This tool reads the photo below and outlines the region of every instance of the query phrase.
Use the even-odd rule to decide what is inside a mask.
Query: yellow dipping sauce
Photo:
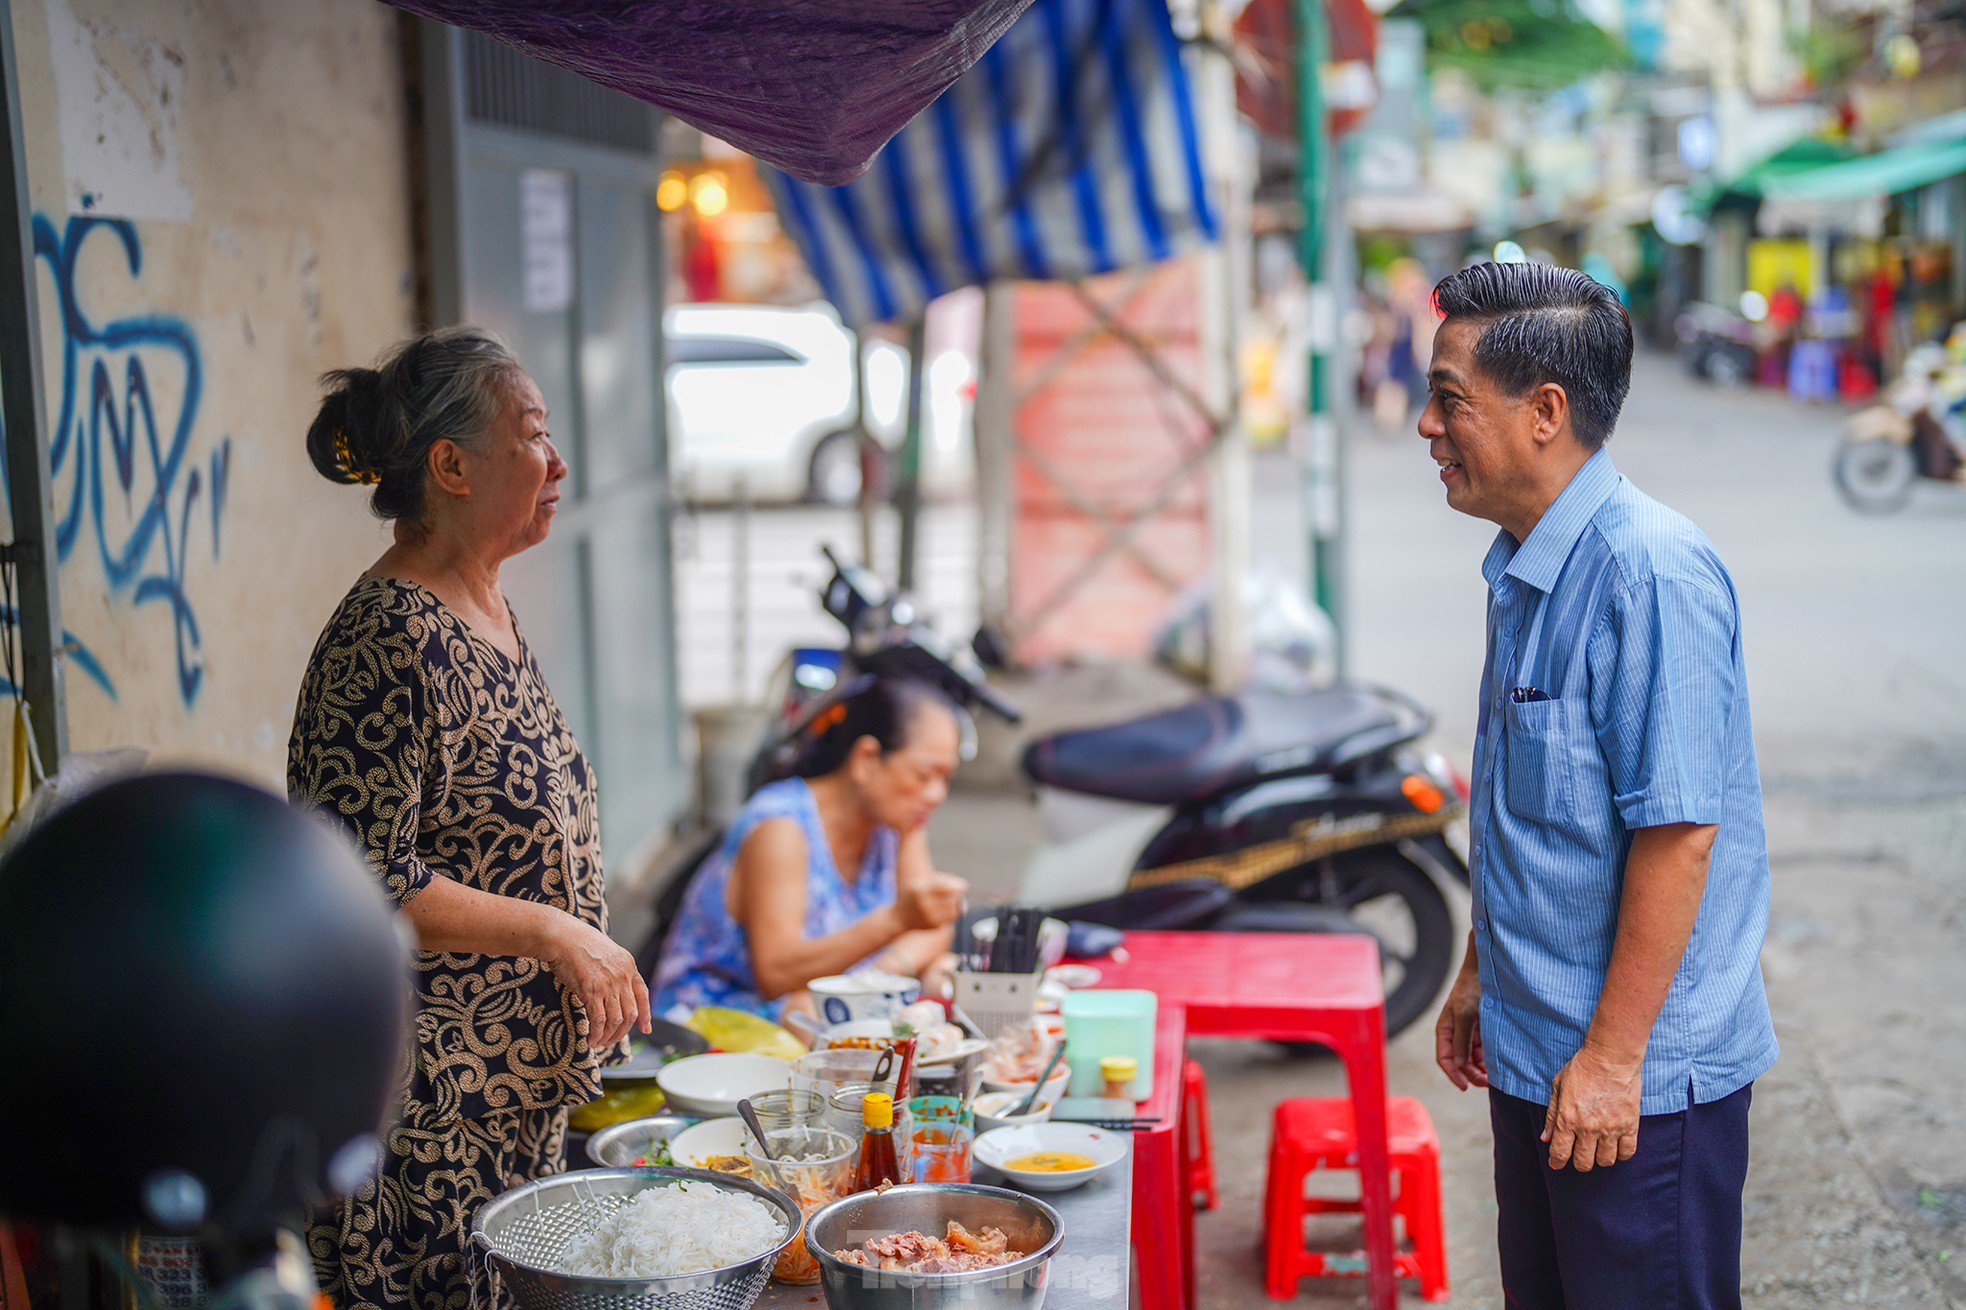
[[[1075,1153],[1046,1151],[1030,1154],[1007,1161],[1004,1168],[1012,1171],[1036,1173],[1059,1173],[1093,1168],[1097,1164],[1093,1159]]]

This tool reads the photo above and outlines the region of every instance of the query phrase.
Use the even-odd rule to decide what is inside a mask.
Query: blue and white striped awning
[[[916,319],[931,300],[950,290],[999,278],[1051,280],[1079,277],[1155,261],[1215,238],[1216,222],[1205,180],[1193,97],[1165,0],[1038,0],[979,61],[884,147],[864,176],[842,187],[821,187],[766,168],[781,219],[831,302],[850,324]]]

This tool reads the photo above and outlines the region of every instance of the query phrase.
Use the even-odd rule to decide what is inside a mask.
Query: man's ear
[[[461,449],[457,444],[447,439],[440,439],[432,443],[427,456],[427,471],[432,485],[449,494],[461,497],[469,497],[470,489],[462,464]]]
[[[1529,398],[1534,428],[1534,436],[1538,443],[1547,445],[1565,431],[1569,424],[1570,418],[1567,393],[1559,383],[1547,382],[1535,387]]]

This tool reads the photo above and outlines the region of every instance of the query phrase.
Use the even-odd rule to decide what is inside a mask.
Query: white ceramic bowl
[[[917,980],[900,976],[870,973],[824,976],[813,980],[807,985],[822,1021],[830,1025],[865,1020],[889,1020],[920,997],[920,985]]]
[[[973,1103],[976,1129],[980,1133],[1003,1127],[1017,1127],[1049,1121],[1055,1106],[1041,1099],[1031,1112],[1021,1115],[1011,1114],[1012,1110],[1023,1102],[1028,1093],[1028,1084],[1025,1091],[988,1092],[977,1097]]]
[[[750,1149],[749,1134],[741,1118],[730,1117],[706,1120],[682,1131],[669,1140],[670,1154],[678,1166],[705,1168],[709,1159],[719,1156],[747,1156]]]
[[[996,1129],[977,1136],[973,1147],[976,1161],[1005,1176],[1017,1187],[1034,1191],[1063,1191],[1083,1184],[1119,1163],[1129,1151],[1125,1134],[1074,1123],[1051,1122]],[[1040,1152],[1066,1152],[1092,1159],[1093,1166],[1065,1172],[1040,1172],[1011,1168],[1010,1162]]]
[[[1043,1087],[1038,1098],[1038,1104],[1048,1112],[1065,1093],[1071,1077],[1070,1063],[1061,1061]],[[981,1082],[985,1092],[1014,1092],[1021,1098],[1030,1094],[1032,1081],[1010,1082],[985,1077]]]
[[[672,1111],[695,1118],[715,1118],[735,1115],[738,1101],[774,1090],[790,1088],[792,1068],[788,1061],[771,1056],[737,1053],[712,1053],[679,1059],[663,1068],[657,1078]]]

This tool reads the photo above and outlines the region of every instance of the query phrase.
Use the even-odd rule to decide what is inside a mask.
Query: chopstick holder
[[[995,973],[960,971],[955,974],[953,1004],[963,1018],[987,1040],[994,1040],[1004,1029],[1020,1022],[1028,1023],[1035,1014],[1041,973]]]

